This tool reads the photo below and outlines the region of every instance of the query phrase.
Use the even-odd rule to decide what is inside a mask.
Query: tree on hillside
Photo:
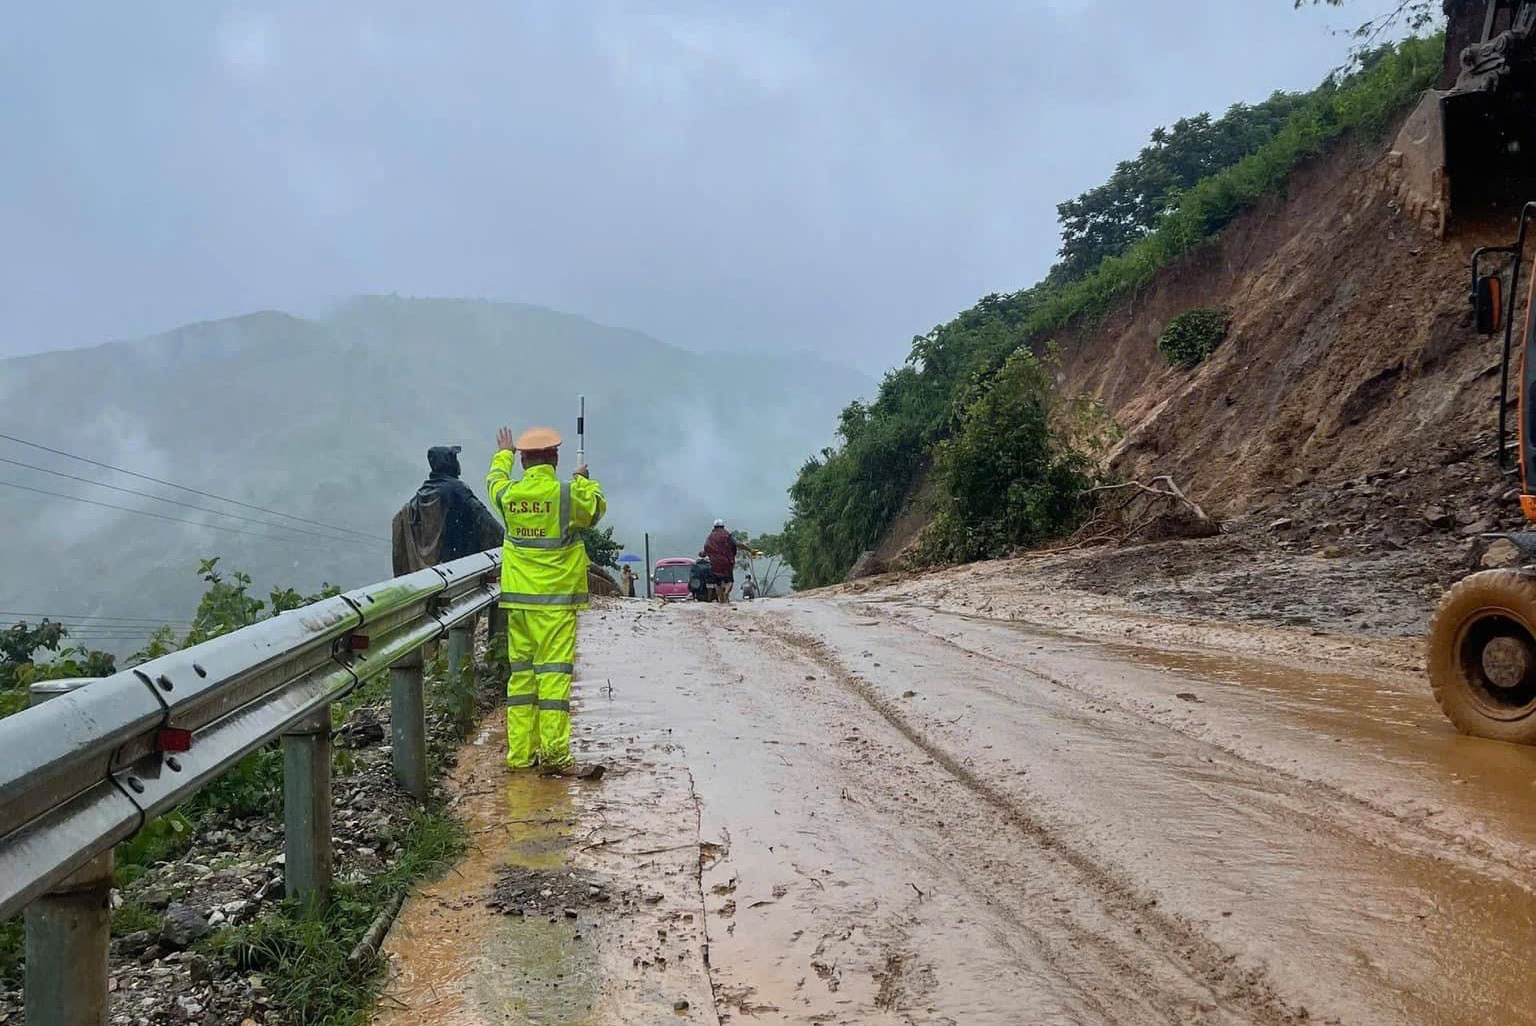
[[[762,553],[760,557],[752,560],[753,573],[757,580],[760,594],[764,596],[774,595],[776,586],[785,580],[791,568],[786,560],[785,541],[782,534],[765,533],[750,541],[747,546],[754,551]]]
[[[965,559],[1030,544],[1071,529],[1082,512],[1075,488],[1120,434],[1104,409],[1080,397],[1050,394],[1055,376],[1024,360],[1047,358],[1068,328],[1082,329],[1145,286],[1174,261],[1210,242],[1233,218],[1283,189],[1292,172],[1348,134],[1371,140],[1386,132],[1443,70],[1444,41],[1438,36],[1379,46],[1360,55],[1349,72],[1331,75],[1306,97],[1272,96],[1272,106],[1238,107],[1221,121],[1193,117],[1160,134],[1120,179],[1065,206],[1077,221],[1083,261],[1092,260],[1094,247],[1113,248],[1140,232],[1123,252],[1107,257],[1074,280],[1060,263],[1044,281],[1013,293],[989,295],[948,322],[914,338],[906,364],[886,374],[873,401],[850,403],[837,423],[839,441],[806,460],[790,490],[790,514],[780,538],[797,587],[810,588],[839,582],[864,550],[873,548],[914,498],[939,512],[942,523],[927,535],[927,555],[935,559]],[[1270,137],[1255,151],[1185,187],[1182,177],[1219,164],[1267,133]],[[1270,120],[1294,102],[1295,106],[1277,129]]]
[[[1366,21],[1353,30],[1354,37],[1365,41],[1365,45],[1369,45],[1396,26],[1403,26],[1413,33],[1418,33],[1431,27],[1442,14],[1446,4],[1455,0],[1400,0],[1392,10]],[[1293,0],[1293,8],[1323,5],[1338,7],[1345,6],[1351,0]]]
[[[1154,231],[1162,219],[1175,209],[1183,193],[1201,180],[1235,164],[1265,146],[1308,99],[1306,94],[1277,92],[1257,106],[1234,105],[1217,121],[1208,112],[1177,120],[1171,128],[1160,127],[1151,132],[1150,143],[1135,159],[1120,163],[1107,183],[1057,206],[1062,231],[1061,262],[1052,274],[1059,280],[1072,280],[1096,268],[1103,259],[1123,253],[1131,244]]]
[[[600,531],[594,528],[580,528],[576,533],[584,544],[590,561],[596,567],[618,569],[617,561],[624,548],[623,543],[616,541],[613,536],[613,527],[609,526]]]
[[[963,561],[992,557],[1066,533],[1076,527],[1087,508],[1085,492],[1092,480],[1087,457],[1069,446],[1053,425],[1053,398],[1050,371],[1026,349],[1011,355],[985,392],[966,412],[958,434],[938,445],[934,468],[950,501],[931,526],[925,540],[926,558]]]
[[[72,677],[100,677],[116,672],[115,657],[109,653],[93,650],[86,647],[64,645],[69,632],[63,625],[46,619],[34,627],[23,620],[0,632],[0,717],[26,707],[30,701],[28,688],[31,683]],[[41,652],[54,653],[47,662],[36,662],[36,655]]]

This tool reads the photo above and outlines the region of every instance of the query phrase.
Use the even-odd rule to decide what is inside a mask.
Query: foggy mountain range
[[[146,339],[0,360],[0,433],[317,523],[300,523],[129,477],[0,439],[0,485],[0,509],[10,527],[1,541],[0,611],[187,620],[204,586],[195,575],[200,557],[221,555],[221,568],[249,570],[260,596],[275,584],[309,591],[327,580],[349,588],[390,577],[389,520],[426,474],[425,449],[434,444],[461,444],[464,478],[484,500],[484,476],[498,427],[548,423],[567,435],[566,467],[574,456],[577,394],[587,396],[587,460],[606,490],[615,535],[637,554],[650,531],[653,557],[694,553],[717,515],[753,534],[780,529],[788,506],[785,491],[805,459],[832,440],[838,410],[875,384],[856,370],[809,356],[686,352],[642,334],[535,307],[483,301],[362,297],[313,320],[268,311],[185,327]],[[20,463],[171,498],[177,506],[46,474]],[[18,489],[16,484],[197,523],[174,522]],[[245,520],[208,515],[196,506],[232,512]]]

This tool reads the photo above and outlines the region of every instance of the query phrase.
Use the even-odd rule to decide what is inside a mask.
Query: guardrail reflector
[[[193,737],[191,730],[176,728],[162,728],[157,733],[156,744],[157,750],[161,752],[185,752],[191,750]]]

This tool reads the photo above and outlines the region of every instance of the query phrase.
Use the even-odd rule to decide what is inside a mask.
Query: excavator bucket
[[[1458,40],[1468,41],[1456,56],[1455,78],[1449,88],[1428,91],[1402,127],[1390,156],[1393,183],[1406,208],[1442,236],[1453,223],[1511,218],[1536,191],[1536,0],[1452,0],[1448,5],[1447,46]]]

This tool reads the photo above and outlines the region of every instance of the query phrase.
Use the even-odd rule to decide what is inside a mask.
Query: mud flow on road
[[[1276,656],[1274,636],[1255,646],[1170,644],[1155,626],[1102,638],[934,608],[911,597],[851,595],[744,604],[733,608],[615,603],[585,616],[579,658],[577,737],[610,774],[594,784],[508,775],[494,720],[467,750],[455,783],[476,844],[464,866],[412,899],[387,943],[395,969],[376,1021],[419,1024],[720,1022],[1005,1024],[1028,1023],[1536,1023],[1525,985],[1536,944],[1536,751],[1461,739],[1441,720],[1420,681],[1337,645],[1305,665],[1303,649]]]

